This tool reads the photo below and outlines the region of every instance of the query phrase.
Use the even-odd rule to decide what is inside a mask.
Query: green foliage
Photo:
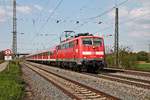
[[[148,61],[148,53],[144,51],[141,51],[137,53],[137,60],[140,61]]]
[[[19,100],[21,99],[24,92],[23,93],[24,88],[24,84],[22,83],[24,83],[21,78],[21,70],[19,66],[19,65],[14,62],[11,62],[8,67],[7,69],[0,73],[0,100]]]
[[[114,58],[113,54],[110,54],[106,56],[106,61],[108,66],[112,66],[111,67],[115,65],[114,62]]]
[[[149,62],[148,57],[148,53],[147,53],[143,51],[139,51],[141,52],[135,53],[131,52],[130,48],[128,47],[121,47],[119,50],[119,66],[120,68],[129,69],[139,70],[146,71],[150,71],[150,63],[147,62]],[[115,54],[113,53],[108,55],[107,54],[106,59],[108,67],[116,67],[114,61],[115,63]],[[138,64],[137,62],[140,61],[145,61],[148,63],[140,64],[142,63]]]
[[[118,58],[120,58],[120,63],[121,67],[126,68],[130,68],[136,65],[137,63],[136,62],[137,58],[136,60],[136,55],[132,53],[124,52],[123,55],[121,51],[120,55],[122,55]]]
[[[131,68],[131,67],[136,65],[136,59],[137,61],[136,54],[131,52],[130,50],[131,49],[127,47],[123,47],[119,49],[119,66],[122,68]],[[113,62],[115,62],[115,58],[114,54],[110,54],[112,55],[107,55],[106,59],[108,66],[113,67],[115,67],[115,63]]]
[[[146,63],[150,63],[150,59],[146,61]]]

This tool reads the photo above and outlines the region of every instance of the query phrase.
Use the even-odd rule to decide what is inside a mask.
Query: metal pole
[[[12,47],[13,45],[12,49],[14,56],[15,59],[17,55],[17,24],[16,19],[17,21],[16,14],[16,0],[13,0],[13,42]]]
[[[115,63],[116,67],[119,67],[119,24],[118,26],[119,21],[118,10],[118,8],[116,8],[115,15],[115,42],[114,47],[115,59]]]

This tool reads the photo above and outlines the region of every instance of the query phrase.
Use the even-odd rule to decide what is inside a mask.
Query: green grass
[[[145,71],[150,71],[150,63],[145,63],[143,64],[137,64],[135,68],[135,69]]]
[[[21,100],[23,96],[24,92],[24,83],[21,78],[21,71],[19,65],[12,62],[9,64],[9,68],[6,69],[2,72],[0,72],[0,100]]]

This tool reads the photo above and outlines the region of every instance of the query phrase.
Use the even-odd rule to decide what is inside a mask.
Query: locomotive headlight
[[[90,51],[83,51],[82,54],[85,55],[91,55],[93,53]]]
[[[85,60],[87,57],[84,57]]]
[[[75,52],[78,53],[78,49],[76,49]]]
[[[99,57],[102,58],[104,57]]]
[[[102,51],[98,51],[100,52],[96,52],[96,55],[104,55],[104,52]]]

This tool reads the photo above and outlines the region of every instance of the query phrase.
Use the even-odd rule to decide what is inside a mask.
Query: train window
[[[61,49],[63,49],[63,45],[61,45]]]
[[[69,46],[70,48],[74,47],[74,42],[72,41],[73,42],[69,42]]]
[[[61,46],[59,44],[57,48],[59,51],[61,48]]]
[[[52,55],[52,51],[48,51],[48,54],[46,55]]]
[[[102,45],[102,39],[98,38],[93,38],[93,45],[98,46]]]
[[[59,50],[59,46],[56,46],[56,49]]]
[[[65,46],[65,48],[69,48],[69,43],[66,43]]]
[[[83,38],[82,41],[83,44],[86,45],[92,45],[92,39],[90,38]]]
[[[62,49],[65,49],[65,44],[63,44],[62,47]]]

